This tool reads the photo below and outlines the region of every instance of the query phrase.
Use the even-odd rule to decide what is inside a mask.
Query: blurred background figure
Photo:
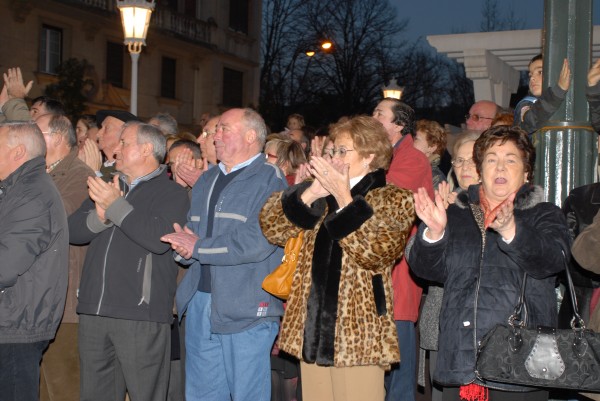
[[[299,167],[307,161],[301,145],[294,141],[287,139],[273,139],[266,143],[264,153],[266,154],[267,162],[277,165],[283,172],[289,185],[293,185],[295,181],[296,172]]]
[[[167,112],[159,112],[152,117],[148,122],[150,124],[155,126],[160,129],[164,136],[174,136],[178,134],[178,124],[176,119]]]
[[[96,143],[98,142],[97,134],[99,130],[96,120],[95,115],[84,115],[77,120],[76,127],[77,145],[80,150],[83,148],[86,139],[88,138]]]
[[[418,120],[416,124],[416,134],[414,140],[413,146],[425,154],[431,164],[433,188],[437,190],[439,183],[446,181],[446,175],[440,170],[439,166],[441,159],[446,147],[447,138],[447,134],[444,128],[438,122],[427,120]]]

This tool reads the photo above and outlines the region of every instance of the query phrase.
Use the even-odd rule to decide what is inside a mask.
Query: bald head
[[[491,101],[486,100],[482,100],[473,104],[469,111],[469,116],[466,120],[467,129],[475,131],[482,132],[488,129],[498,110],[497,104]]]

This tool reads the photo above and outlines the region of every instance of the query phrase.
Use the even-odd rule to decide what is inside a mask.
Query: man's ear
[[[27,156],[27,151],[25,145],[21,144],[18,144],[18,145],[11,149],[11,155],[10,157],[15,161],[20,161],[26,158]]]
[[[147,157],[150,156],[154,156],[152,155],[153,151],[153,146],[151,143],[147,142],[148,143],[144,143],[142,147],[142,154]]]
[[[248,144],[251,144],[257,141],[257,134],[255,130],[254,129],[250,129],[246,131],[245,135],[245,139]]]
[[[404,129],[404,126],[402,125],[394,124],[395,131],[397,134],[401,134],[403,129]]]

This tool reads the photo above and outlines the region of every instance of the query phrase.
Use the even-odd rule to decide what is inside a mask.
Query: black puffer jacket
[[[561,250],[567,253],[569,249],[569,236],[564,217],[559,208],[551,203],[542,202],[543,194],[541,188],[526,184],[519,191],[515,200],[516,235],[510,244],[506,243],[499,234],[490,229],[483,231],[483,214],[479,205],[479,185],[472,186],[466,191],[460,193],[455,204],[447,209],[448,223],[443,238],[434,244],[423,240],[424,224],[420,227],[414,243],[408,254],[409,265],[416,275],[426,279],[443,283],[445,289],[440,317],[440,328],[438,362],[434,380],[447,385],[461,385],[474,382],[477,345],[480,340],[495,324],[506,322],[516,303],[525,270],[530,276],[527,283],[526,300],[528,326],[556,326],[556,315],[555,276],[564,266]],[[497,385],[493,387],[509,390],[525,390],[514,386]]]

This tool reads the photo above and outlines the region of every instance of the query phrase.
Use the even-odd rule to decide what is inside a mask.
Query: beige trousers
[[[384,368],[374,365],[366,366],[344,367],[340,368],[332,367],[324,367],[313,364],[308,364],[301,361],[301,372],[302,394],[304,401],[382,401],[385,399],[384,380]]]

